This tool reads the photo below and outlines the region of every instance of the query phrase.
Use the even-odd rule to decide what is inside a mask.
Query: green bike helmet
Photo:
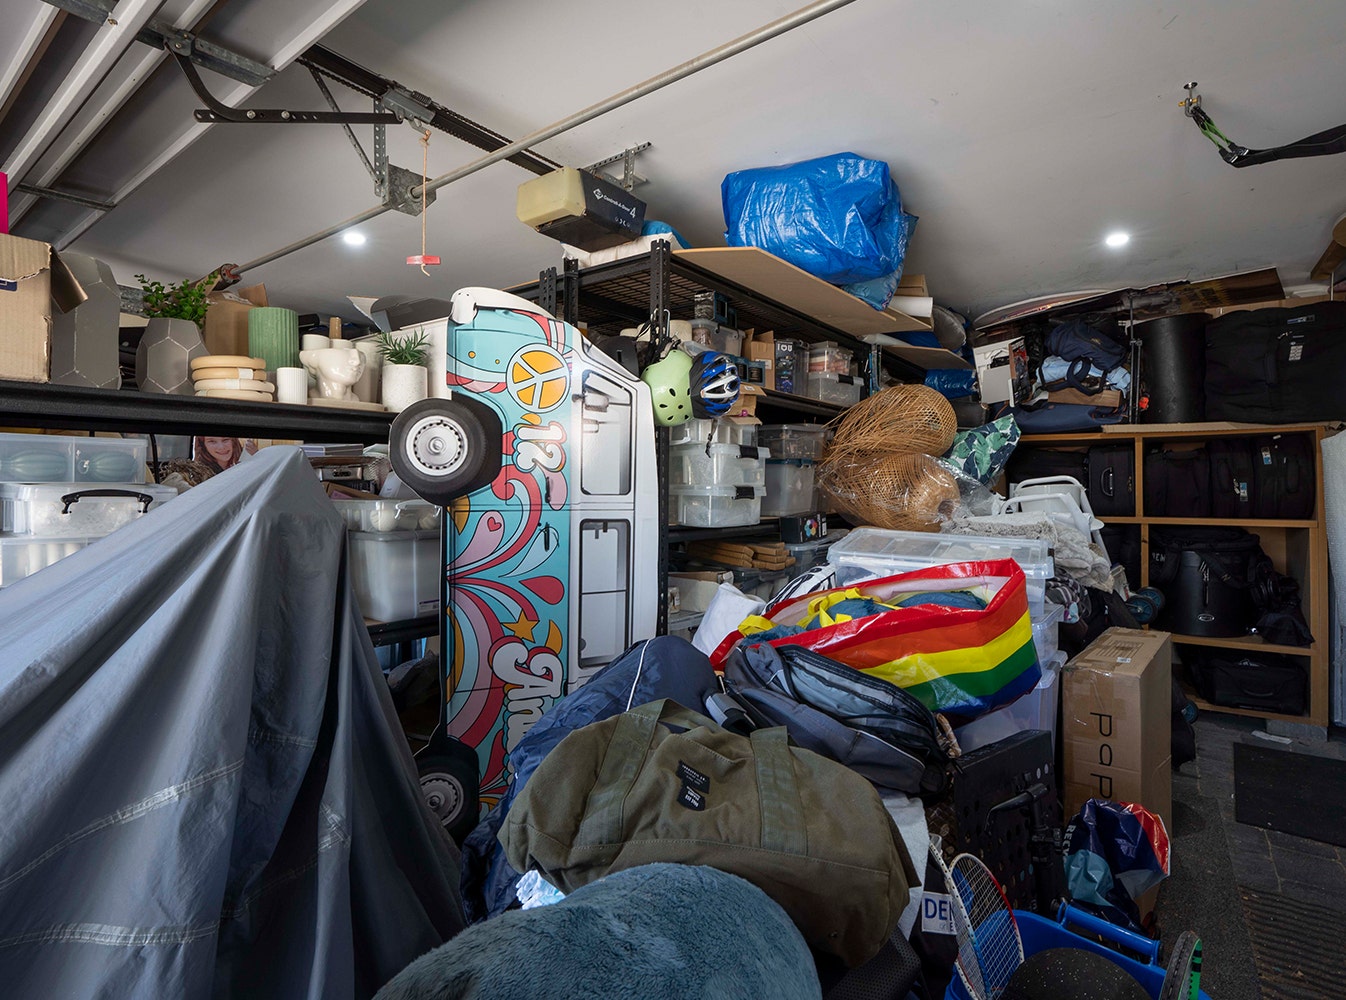
[[[647,367],[641,375],[642,380],[650,387],[656,424],[664,426],[676,426],[689,420],[693,417],[689,384],[692,359],[681,350],[675,348],[663,359]]]

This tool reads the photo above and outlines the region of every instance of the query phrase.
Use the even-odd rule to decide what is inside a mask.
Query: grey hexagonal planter
[[[121,386],[118,346],[120,305],[118,286],[111,270],[105,262],[81,254],[63,253],[62,259],[74,274],[89,298],[68,313],[52,312],[50,377],[51,383],[117,389]]]
[[[190,360],[208,353],[198,328],[189,320],[157,318],[150,320],[141,339],[136,356],[136,373],[140,391],[172,394],[193,395],[193,385],[190,372]]]

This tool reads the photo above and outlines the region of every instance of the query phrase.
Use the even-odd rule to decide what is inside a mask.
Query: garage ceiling
[[[671,223],[696,245],[722,245],[719,182],[727,171],[850,150],[890,162],[908,208],[920,216],[907,270],[926,274],[937,298],[969,313],[1050,292],[1212,275],[1275,264],[1288,286],[1303,282],[1346,206],[1346,156],[1285,161],[1239,170],[1228,166],[1178,109],[1184,82],[1199,80],[1204,106],[1226,133],[1247,146],[1275,146],[1346,121],[1346,4],[1324,2],[1033,3],[861,0],[539,146],[539,153],[580,166],[648,140],[638,163],[650,216]],[[371,182],[337,126],[197,126],[194,95],[158,52],[134,43],[117,59],[103,28],[57,14],[40,0],[7,0],[0,43],[0,97],[0,160],[27,168],[9,181],[46,184],[118,206],[104,215],[67,203],[19,197],[14,231],[106,259],[124,284],[138,271],[175,279],[259,256],[376,204]],[[510,137],[520,136],[793,10],[804,0],[571,2],[403,0],[120,0],[118,18],[156,15],[273,66],[285,65],[315,40]],[[370,240],[358,249],[333,239],[248,273],[244,283],[265,282],[276,305],[356,316],[344,296],[415,293],[445,296],[463,284],[509,285],[559,261],[559,247],[514,220],[514,190],[532,174],[503,162],[442,190],[428,217],[429,249],[445,261],[428,279],[403,261],[420,247],[420,220],[392,212],[361,227]],[[214,92],[244,106],[321,108],[322,100],[306,70],[291,65],[258,92],[205,73]],[[476,159],[481,151],[436,132],[429,147],[431,176]],[[390,159],[419,170],[420,146],[410,126],[389,129]],[[82,111],[70,123],[43,121],[83,73]],[[1121,252],[1103,247],[1103,235],[1119,228],[1133,235]],[[367,100],[335,88],[345,108],[366,111]]]

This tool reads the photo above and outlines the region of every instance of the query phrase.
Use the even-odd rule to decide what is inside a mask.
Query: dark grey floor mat
[[[1346,964],[1343,960],[1343,949],[1346,945],[1346,913],[1277,894],[1244,889],[1242,893],[1252,947],[1260,975],[1264,1000],[1341,1000],[1346,997]],[[1223,996],[1212,991],[1215,1000],[1226,1000]]]

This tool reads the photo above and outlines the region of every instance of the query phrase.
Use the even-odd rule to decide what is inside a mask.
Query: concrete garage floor
[[[1251,735],[1263,725],[1252,719],[1205,714],[1196,722],[1198,758],[1174,775],[1174,813],[1170,827],[1173,848],[1172,873],[1161,893],[1156,911],[1164,937],[1171,941],[1182,929],[1195,929],[1204,939],[1203,989],[1215,1000],[1341,1000],[1346,997],[1346,963],[1340,958],[1346,945],[1346,849],[1235,822],[1233,747],[1238,741],[1278,747]],[[1328,742],[1283,745],[1285,749],[1309,751],[1346,760],[1346,743],[1336,737]]]

